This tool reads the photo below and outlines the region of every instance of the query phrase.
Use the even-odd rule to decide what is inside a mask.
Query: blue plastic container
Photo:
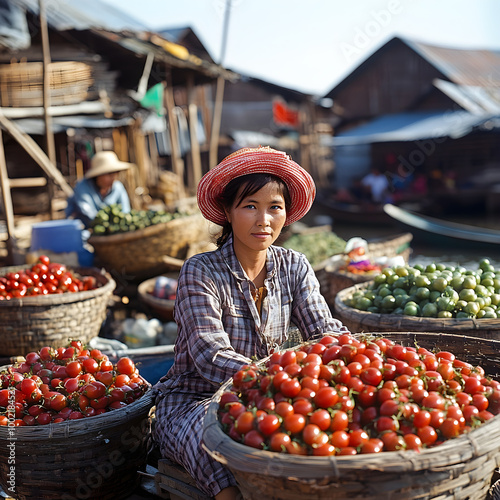
[[[72,219],[63,219],[59,220],[51,220],[33,224],[31,236],[31,251],[42,250],[47,250],[57,253],[77,252],[79,263],[82,266],[91,266],[93,262],[93,254],[84,248],[82,234],[84,227],[80,220]]]

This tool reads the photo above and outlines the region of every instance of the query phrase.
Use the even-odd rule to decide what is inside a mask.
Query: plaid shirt
[[[251,293],[254,286],[243,270],[233,251],[232,237],[221,248],[215,251],[196,255],[186,261],[180,273],[174,314],[178,327],[174,364],[165,377],[157,384],[157,388],[174,404],[185,403],[187,399],[202,399],[210,396],[244,364],[250,363],[252,359],[261,359],[269,355],[286,341],[290,324],[295,324],[301,331],[304,341],[329,332],[338,333],[347,331],[340,321],[333,318],[328,306],[319,291],[319,284],[312,268],[304,255],[296,251],[271,245],[267,252],[267,276],[265,280],[267,295],[263,301],[260,316]]]
[[[271,246],[267,252],[267,276],[264,282],[268,293],[263,300],[260,316],[251,292],[254,286],[242,269],[234,253],[231,237],[220,250],[196,255],[186,261],[180,273],[174,313],[178,328],[174,365],[155,387],[159,390],[156,402],[155,422],[153,437],[163,456],[183,465],[204,492],[212,499],[224,488],[236,485],[235,479],[229,470],[210,456],[202,447],[204,417],[214,392],[243,365],[250,363],[252,358],[262,359],[286,342],[290,323],[296,324],[305,340],[329,332],[342,332],[347,331],[338,320],[333,319],[325,301],[319,292],[319,284],[311,267],[304,255],[292,250]]]

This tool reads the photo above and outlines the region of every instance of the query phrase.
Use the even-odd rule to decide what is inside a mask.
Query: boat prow
[[[462,244],[486,245],[490,248],[496,247],[496,251],[500,251],[500,231],[455,222],[447,221],[406,210],[391,204],[385,204],[383,208],[385,213],[397,221],[407,230],[411,231],[415,237],[420,236],[427,237],[427,239],[432,239],[433,243],[451,245],[449,244]]]

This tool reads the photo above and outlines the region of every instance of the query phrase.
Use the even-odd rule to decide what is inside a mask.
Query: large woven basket
[[[125,233],[106,235],[92,235],[88,241],[94,248],[97,257],[108,270],[113,270],[121,275],[126,279],[136,279],[150,277],[170,270],[169,265],[164,261],[163,256],[169,256],[178,259],[186,258],[190,245],[202,241],[209,241],[208,223],[200,213],[188,216],[177,218],[167,222],[154,225],[138,230]]]
[[[444,332],[454,334],[465,335],[487,339],[500,340],[500,319],[469,319],[437,318],[417,317],[402,315],[372,313],[348,307],[344,302],[350,295],[359,290],[364,290],[374,282],[370,281],[347,288],[338,293],[335,304],[335,316],[348,328],[353,332],[374,331],[378,332],[397,331],[430,332]]]
[[[77,338],[86,343],[92,338],[98,336],[100,329],[105,318],[109,300],[115,288],[116,284],[109,274],[96,268],[72,268],[77,274],[96,277],[99,287],[93,290],[70,293],[23,297],[23,298],[0,301],[0,354],[6,356],[23,356],[31,351],[37,350],[47,345],[56,348],[66,345],[70,338]],[[5,267],[0,269],[0,276],[19,268],[19,267]]]
[[[2,106],[22,107],[37,106],[43,106],[43,62],[21,62],[0,65],[0,101]],[[86,63],[74,61],[50,62],[49,69],[50,98],[52,105],[63,105],[79,103],[86,99],[88,90],[93,82],[90,66]]]
[[[145,469],[150,428],[149,414],[155,400],[150,390],[140,398],[126,407],[92,417],[39,426],[0,427],[0,483],[4,491],[19,500],[58,499],[90,498],[104,500],[118,500],[129,496],[140,480],[138,471]],[[14,492],[9,481],[13,478],[14,482]],[[8,474],[13,466],[13,474]]]
[[[209,407],[205,421],[203,438],[206,448],[214,458],[227,466],[234,473],[244,500],[260,500],[264,499],[283,500],[323,499],[386,500],[436,499],[443,500],[483,500],[487,497],[496,468],[500,465],[500,414],[469,433],[447,441],[438,446],[416,452],[411,450],[349,456],[316,457],[292,455],[259,450],[237,443],[224,433],[217,419],[218,402],[222,394],[232,383],[230,379],[215,395]],[[483,367],[487,373],[498,378],[500,369],[500,341],[488,340],[471,337],[442,334],[392,332],[384,335],[407,346],[418,344],[429,349],[436,347],[451,351],[459,358]]]
[[[332,310],[335,308],[335,299],[339,291],[359,283],[370,281],[374,277],[369,274],[355,274],[340,268],[345,264],[345,255],[339,255],[315,269],[315,273],[320,283],[320,290],[325,299]],[[368,242],[368,251],[367,253],[372,260],[384,257],[390,258],[401,256],[408,263],[411,252],[410,244],[413,238],[412,233],[403,233],[387,239],[379,239]]]

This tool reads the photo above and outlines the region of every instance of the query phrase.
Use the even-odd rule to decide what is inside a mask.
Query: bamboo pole
[[[39,8],[39,16],[41,35],[43,58],[43,102],[46,148],[48,157],[52,164],[56,166],[56,156],[55,143],[52,125],[52,119],[49,110],[51,105],[50,86],[50,69],[51,63],[50,48],[48,30],[45,13],[45,4],[44,0],[38,0]],[[48,186],[50,211],[51,218],[54,219],[54,209],[52,204],[54,189],[52,184],[49,180]]]
[[[56,167],[50,160],[45,153],[32,138],[21,130],[15,123],[8,119],[0,112],[0,124],[25,150],[44,171],[44,172],[58,184],[66,195],[70,197],[73,193],[73,190]]]
[[[6,242],[8,255],[8,263],[15,265],[22,263],[19,254],[17,243],[15,236],[15,228],[14,215],[10,187],[10,182],[8,176],[3,141],[2,130],[0,127],[0,184],[2,192],[2,198],[5,216],[6,220],[7,232],[8,237]]]
[[[171,158],[173,171],[179,178],[179,189],[180,187],[179,197],[181,198],[185,197],[184,180],[184,166],[183,161],[180,155],[178,144],[178,128],[177,119],[174,112],[175,104],[172,87],[171,78],[169,78],[166,86],[164,95],[165,97],[165,105],[167,112],[169,127],[169,132],[171,147]]]
[[[216,93],[216,98],[214,108],[213,123],[210,140],[209,161],[209,168],[212,168],[216,166],[218,159],[218,150],[221,119],[224,93],[225,79],[220,75],[217,80]],[[231,0],[226,0],[223,30],[221,46],[221,53],[219,63],[222,69],[223,63],[227,46],[227,39],[228,35],[231,6]]]
[[[225,81],[223,77],[218,77],[216,88],[216,98],[214,108],[213,122],[210,139],[209,162],[209,167],[211,168],[215,167],[218,161],[218,148],[223,101]]]
[[[189,124],[191,143],[192,174],[192,185],[189,186],[193,193],[195,190],[201,178],[202,174],[201,159],[200,148],[197,131],[198,119],[198,109],[195,103],[194,96],[195,91],[193,74],[190,74],[188,78],[187,85],[188,102]]]

